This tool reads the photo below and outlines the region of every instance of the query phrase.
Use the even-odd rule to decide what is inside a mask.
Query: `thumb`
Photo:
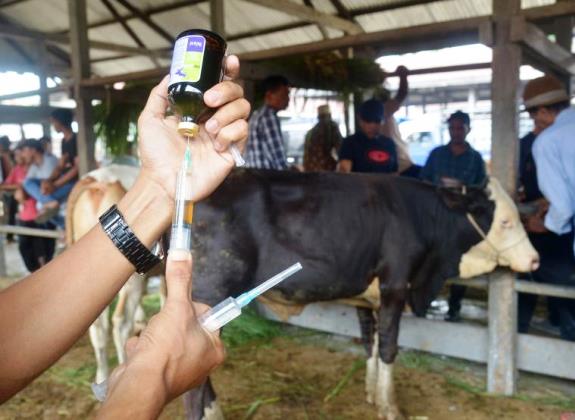
[[[169,252],[166,267],[167,300],[167,303],[175,300],[191,302],[192,282],[192,257],[190,252],[186,250],[173,250]]]

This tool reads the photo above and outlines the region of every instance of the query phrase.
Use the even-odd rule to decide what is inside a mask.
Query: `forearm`
[[[394,99],[399,103],[397,104],[402,104],[405,99],[406,99],[408,92],[408,84],[407,75],[403,76],[400,76],[400,82],[398,90],[396,95]]]
[[[77,177],[79,172],[77,166],[74,166],[72,169],[62,176],[56,179],[53,183],[55,188],[58,188]]]
[[[134,271],[133,267],[116,248],[98,224],[71,248],[38,271],[0,293],[0,305],[3,309],[3,315],[0,319],[0,335],[2,342],[0,349],[0,401],[7,399],[41,373],[67,351],[87,329]],[[117,206],[138,238],[148,247],[169,227],[172,206],[164,192],[152,183],[146,183],[140,178]]]

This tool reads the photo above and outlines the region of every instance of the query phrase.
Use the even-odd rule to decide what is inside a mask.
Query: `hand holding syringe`
[[[302,269],[302,265],[298,262],[249,291],[244,293],[236,298],[229,297],[198,317],[198,321],[202,327],[211,332],[215,332],[234,319],[241,315],[241,309],[248,304],[254,299],[279,283]],[[108,381],[105,380],[98,384],[93,382],[92,387],[93,395],[100,401],[104,401],[106,397],[108,385]]]

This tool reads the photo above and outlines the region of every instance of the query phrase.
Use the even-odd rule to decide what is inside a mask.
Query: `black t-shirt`
[[[398,171],[398,161],[395,143],[390,138],[380,135],[372,139],[367,138],[363,133],[358,132],[344,139],[339,154],[339,160],[350,160],[352,163],[352,172],[393,173]]]
[[[75,132],[72,137],[68,140],[63,140],[61,146],[61,154],[64,160],[64,168],[62,174],[63,175],[70,171],[74,165],[77,155],[78,155],[77,150],[77,138]]]
[[[536,136],[532,131],[520,140],[519,172],[519,176],[520,182],[524,189],[525,195],[525,201],[528,202],[536,200],[543,196],[538,186],[536,166],[532,153],[532,149]]]

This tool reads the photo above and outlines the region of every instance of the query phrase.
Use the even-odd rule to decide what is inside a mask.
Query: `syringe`
[[[249,291],[242,294],[236,298],[229,297],[218,304],[200,316],[198,319],[201,325],[209,331],[213,332],[218,330],[241,314],[241,308],[249,304],[254,299],[298,271],[302,269],[302,265],[298,262]]]
[[[236,298],[229,297],[198,317],[198,321],[202,327],[211,332],[216,331],[239,316],[243,307],[247,305],[253,300],[260,295],[302,269],[302,265],[298,262],[262,283],[258,286],[242,294]],[[96,399],[100,401],[104,401],[106,397],[108,385],[107,379],[100,383],[92,383],[91,388]]]
[[[193,215],[193,203],[191,200],[191,182],[189,173],[191,166],[191,155],[188,138],[188,143],[180,170],[178,174],[175,195],[175,209],[172,223],[169,250],[182,250],[191,251],[191,231]]]
[[[242,156],[239,150],[235,144],[231,144],[229,147],[230,152],[234,160],[235,164],[235,166],[240,167],[244,166],[246,162],[245,161]]]

